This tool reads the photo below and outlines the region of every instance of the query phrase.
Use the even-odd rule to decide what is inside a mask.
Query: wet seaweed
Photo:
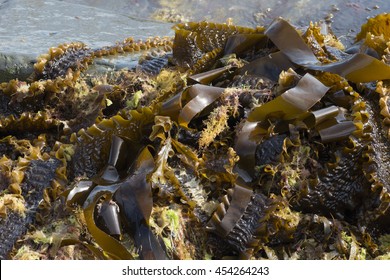
[[[1,220],[1,239],[3,240],[0,251],[1,253],[0,258],[4,259],[8,258],[7,254],[11,251],[15,243],[22,235],[26,233],[30,226],[36,219],[35,214],[38,209],[38,206],[47,188],[51,186],[52,182],[55,178],[55,171],[59,165],[59,160],[55,159],[50,159],[46,161],[40,160],[31,160],[24,173],[24,178],[20,184],[20,188],[23,199],[20,203],[28,210],[20,213],[16,212],[15,205],[10,207],[6,213],[5,217],[0,218]],[[6,203],[4,200],[2,203]]]
[[[369,20],[356,37],[356,45],[348,50],[329,32],[325,32],[316,24],[310,24],[305,33],[300,33],[285,20],[277,19],[267,27],[250,28],[205,22],[176,24],[174,38],[152,38],[143,42],[128,38],[111,46],[92,50],[80,42],[61,45],[38,58],[34,73],[27,82],[15,80],[0,84],[0,196],[1,258],[63,258],[69,245],[78,248],[77,255],[68,258],[123,259],[213,259],[229,258],[262,259],[364,259],[385,258],[389,253],[386,243],[390,221],[390,143],[389,35],[384,27],[389,15],[385,14]],[[137,53],[140,59],[136,68],[91,77],[86,71],[96,58]],[[47,236],[57,234],[47,229],[47,221],[61,220],[55,230],[65,230],[72,216],[77,220],[78,233],[70,236],[60,232],[55,239]],[[35,254],[31,243],[41,251]]]

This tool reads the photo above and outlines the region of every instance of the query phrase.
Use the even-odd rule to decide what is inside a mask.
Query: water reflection
[[[349,44],[353,42],[353,38],[367,18],[377,14],[390,11],[390,1],[386,0],[357,0],[353,1],[337,0],[317,1],[319,0],[247,0],[243,1],[231,0],[139,0],[118,0],[114,1],[96,0],[62,0],[65,2],[87,5],[111,11],[132,17],[148,19],[153,19],[172,22],[189,21],[200,21],[205,20],[209,21],[224,22],[229,18],[233,19],[234,24],[247,26],[266,25],[270,23],[274,18],[280,16],[289,20],[293,24],[302,26],[307,24],[311,21],[328,20],[332,25],[333,30],[337,36],[341,36],[341,40],[345,43]]]

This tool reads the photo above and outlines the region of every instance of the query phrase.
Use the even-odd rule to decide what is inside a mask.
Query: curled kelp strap
[[[146,146],[140,153],[135,164],[134,164],[132,173],[121,185],[115,195],[115,199],[121,210],[121,214],[127,227],[132,233],[136,245],[140,251],[140,257],[143,259],[165,259],[167,258],[164,251],[148,226],[153,204],[151,186],[146,177],[150,173],[152,172],[155,166],[153,157]]]
[[[131,224],[138,224],[140,219],[142,219],[144,223],[148,224],[153,204],[151,189],[150,185],[147,181],[146,176],[154,170],[154,159],[150,152],[148,147],[145,147],[139,154],[137,159],[131,169],[130,174],[123,182],[115,197],[119,206],[122,210],[127,219],[127,222]],[[136,203],[126,203],[125,200],[131,201]]]
[[[169,116],[176,121],[177,118],[179,125],[180,125],[186,128],[193,118],[216,100],[221,96],[225,89],[223,88],[208,86],[200,84],[195,85],[191,86],[186,89],[165,102],[162,106],[161,114]],[[183,106],[184,101],[189,99],[189,101]]]
[[[159,240],[155,236],[149,227],[144,224],[140,224],[138,229],[134,235],[134,240],[138,248],[141,248],[140,254],[140,258],[146,260],[166,260],[168,259],[165,252],[161,246]]]
[[[178,121],[181,126],[187,127],[190,122],[195,116],[212,103],[220,97],[224,90],[223,88],[213,87],[201,85],[193,85],[188,90],[188,95],[192,98],[183,108],[179,114]]]
[[[292,119],[305,112],[309,109],[323,97],[329,88],[324,85],[313,76],[307,73],[299,81],[296,87],[289,89],[280,96],[271,101],[253,109],[248,116],[247,121],[251,122],[264,120],[268,117],[275,117],[279,119],[287,120]]]
[[[346,111],[344,108],[338,107],[333,105],[328,107],[318,110],[310,112],[308,117],[303,120],[309,129],[315,127],[319,134],[323,143],[327,143],[333,141],[338,141],[347,137],[351,135],[357,128],[353,121],[347,119],[345,115]]]
[[[240,183],[237,181],[233,189],[229,189],[228,194],[232,197],[230,201],[226,194],[222,199],[222,201],[213,215],[209,222],[207,226],[207,230],[216,232],[219,236],[226,237],[234,227],[244,213],[247,206],[253,194],[253,190],[247,187],[244,183]]]
[[[344,110],[336,106],[332,105],[332,106],[317,110],[309,113],[309,117],[305,118],[304,121],[309,129],[315,127],[318,131],[322,142],[325,143],[341,140],[351,135],[357,128],[353,121],[348,121],[345,117]]]
[[[146,177],[154,168],[154,159],[150,152],[148,147],[142,149],[134,163],[129,170],[130,175],[123,180],[108,186],[96,186],[89,196],[95,197],[97,195],[101,198],[105,193],[95,193],[101,189],[106,190],[106,195],[108,190],[105,188],[109,187],[112,192],[107,196],[105,196],[105,202],[102,203],[99,214],[109,234],[115,236],[120,236],[121,230],[120,221],[118,217],[119,207],[121,216],[126,229],[130,232],[134,239],[135,245],[140,251],[140,257],[143,259],[166,259],[165,253],[158,241],[151,231],[148,226],[153,204],[151,187]],[[87,224],[92,234],[104,250],[112,257],[128,258],[128,252],[122,245],[98,228],[96,224],[90,225]],[[92,206],[88,207],[88,197],[83,207],[85,213],[90,219],[92,214],[91,211]],[[109,243],[117,248],[113,251],[109,250],[105,247]],[[116,158],[115,150],[110,156],[110,158]],[[94,198],[93,202],[94,206],[99,201]],[[108,211],[103,212],[105,204]],[[119,250],[120,255],[114,255]]]
[[[228,189],[228,194],[222,197],[222,201],[209,221],[206,228],[208,231],[212,232],[221,237],[235,250],[240,254],[240,258],[248,259],[252,256],[261,241],[268,239],[270,235],[275,235],[284,222],[283,219],[274,214],[277,210],[278,205],[282,202],[277,200],[273,201],[269,199],[262,194],[254,193],[242,180],[237,180],[233,189]],[[274,215],[277,217],[272,217]]]
[[[99,205],[98,212],[97,214],[98,218],[97,222],[101,228],[111,236],[112,236],[118,239],[122,236],[122,229],[121,222],[119,216],[119,208],[117,204],[112,200],[108,200],[110,201],[105,201]]]
[[[140,250],[140,257],[146,259],[159,259],[166,258],[165,254],[158,241],[148,227],[149,220],[153,204],[151,186],[147,179],[147,175],[153,171],[155,165],[153,157],[147,146],[139,152],[133,151],[125,139],[113,134],[108,162],[102,170],[90,180],[81,181],[69,193],[67,199],[67,205],[82,204],[88,229],[108,258],[121,259],[132,259],[132,255],[127,250],[117,239],[121,238],[122,229],[121,222],[133,237],[136,245]]]
[[[104,185],[117,182],[127,176],[130,168],[137,158],[140,145],[123,136],[120,137],[116,135],[112,136],[110,151],[107,163],[103,169],[97,175],[92,178],[95,184],[102,184]]]
[[[224,50],[224,55],[226,55],[234,53],[239,55],[240,54],[255,46],[263,40],[266,36],[263,34],[257,33],[259,34],[237,34],[230,36],[227,40]]]
[[[178,113],[182,108],[182,98],[184,91],[181,91],[181,92],[175,95],[164,102],[161,107],[160,114],[165,116],[169,116],[172,120],[176,120],[177,122]]]
[[[294,63],[309,69],[329,72],[338,74],[353,82],[366,82],[378,80],[390,79],[390,66],[368,55],[359,53],[351,56],[344,60],[326,64],[321,64],[312,51],[306,44],[296,30],[286,21],[282,19],[277,19],[268,27],[265,33],[279,49],[282,52]]]
[[[235,143],[234,148],[238,155],[240,159],[234,168],[234,171],[247,183],[252,181],[254,176],[255,158],[255,153],[257,144],[261,141],[266,134],[267,130],[259,126],[257,122],[251,122],[245,121],[238,133]]]
[[[296,87],[289,89],[280,96],[269,102],[254,108],[248,115],[248,117],[237,136],[235,144],[235,149],[240,157],[240,160],[235,169],[246,182],[250,181],[254,174],[255,158],[255,154],[256,146],[267,133],[267,126],[263,127],[260,123],[268,118],[272,118],[280,120],[291,120],[305,113],[325,95],[329,88],[325,86],[313,76],[309,74],[305,74],[298,83]]]
[[[122,185],[118,184],[115,185],[103,186],[99,186],[95,187],[86,200],[83,206],[84,211],[84,215],[88,229],[91,234],[107,256],[108,257],[114,259],[133,259],[133,257],[121,243],[117,240],[106,233],[102,230],[98,228],[94,220],[96,205],[104,195],[108,199],[112,197],[113,193]]]
[[[80,180],[80,181],[76,183],[74,187],[68,192],[66,199],[66,206],[71,207],[78,204],[78,205],[82,206],[89,194],[92,190],[94,186],[93,182],[89,180]]]
[[[356,129],[356,126],[353,121],[345,121],[343,122],[337,123],[328,127],[323,128],[319,130],[320,137],[322,142],[325,143],[341,140],[346,138],[352,134]]]
[[[111,201],[114,193],[123,185],[119,182],[119,176],[115,166],[125,156],[119,153],[123,140],[116,136],[113,136],[113,142],[110,151],[109,162],[101,173],[102,178],[93,180],[107,185],[96,185],[93,181],[87,180],[80,181],[69,193],[67,197],[67,205],[71,207],[74,203],[83,205],[85,219],[89,231],[99,245],[103,250],[106,257],[116,259],[134,259],[123,245],[112,236],[120,238],[121,232],[120,223],[117,212],[115,216],[115,208],[110,207],[115,203]],[[103,228],[107,230],[108,234],[97,226],[95,218],[99,219],[103,221]],[[103,203],[101,204],[97,213],[96,211],[97,205],[103,198]],[[104,211],[108,209],[112,211]]]
[[[340,112],[340,108],[336,106],[333,105],[322,109],[310,112],[309,116],[306,119],[305,117],[304,121],[309,129],[320,124],[330,119],[334,118],[338,116]]]
[[[158,242],[148,227],[148,223],[153,204],[150,184],[146,180],[146,175],[152,171],[154,167],[154,160],[147,147],[140,152],[136,161],[132,167],[129,176],[122,181],[106,186],[99,185],[94,188],[84,203],[83,208],[88,228],[91,234],[104,251],[110,258],[131,259],[131,255],[121,243],[102,230],[98,228],[94,218],[97,204],[101,199],[105,199],[102,205],[106,204],[111,205],[110,200],[113,199],[119,207],[123,222],[134,238],[136,245],[140,250],[140,254],[141,258],[148,258],[157,259],[166,258],[165,254]],[[107,230],[115,236],[121,232],[118,217],[118,213],[114,212],[118,209],[114,206],[108,214],[102,217],[105,221],[105,225],[111,227]]]
[[[71,190],[67,194],[67,206],[70,207],[75,204],[82,205],[86,198],[96,185],[107,185],[118,182],[121,179],[123,179],[125,173],[127,176],[127,168],[128,164],[134,160],[137,155],[137,151],[131,150],[128,143],[123,138],[113,135],[112,137],[110,151],[107,163],[101,171],[90,180],[86,179],[79,180]],[[132,147],[138,148],[137,144]]]
[[[214,69],[204,72],[190,76],[187,78],[191,81],[195,81],[194,82],[206,85],[210,84],[211,82],[225,73],[232,68],[231,64],[226,66]]]
[[[296,68],[296,65],[290,61],[286,55],[282,52],[278,51],[252,61],[248,64],[237,70],[238,74],[243,74],[254,75],[268,78],[273,81],[278,81],[279,76],[282,71],[285,71],[291,68],[293,69]]]

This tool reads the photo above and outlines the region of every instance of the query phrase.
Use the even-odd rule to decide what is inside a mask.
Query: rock
[[[93,48],[111,45],[128,37],[133,37],[137,39],[143,39],[156,36],[173,36],[172,24],[156,22],[147,20],[136,20],[122,14],[89,6],[52,0],[0,0],[0,82],[15,78],[24,79],[30,75],[33,70],[33,65],[38,55],[47,52],[49,48],[64,43],[80,41]]]
[[[162,36],[173,35],[171,28],[172,24],[153,21],[146,19],[157,19],[165,21],[204,21],[225,22],[230,17],[234,24],[252,27],[259,25],[267,26],[275,17],[283,17],[296,26],[307,25],[310,21],[317,22],[322,20],[330,24],[334,32],[347,47],[354,42],[354,36],[359,32],[361,24],[365,22],[367,18],[390,10],[390,0],[375,0],[375,7],[371,0],[357,0],[353,1],[335,0],[324,1],[308,0],[280,0],[276,1],[262,0],[249,0],[238,2],[234,0],[197,1],[189,0],[160,0],[156,1],[148,0],[118,0],[114,1],[98,0],[0,0],[0,82],[14,78],[25,79],[31,73],[33,63],[38,55],[47,52],[49,48],[66,42],[81,41],[92,47],[111,45],[117,41],[130,36],[141,39],[152,36]],[[98,71],[135,64],[137,57],[122,59],[97,61]]]

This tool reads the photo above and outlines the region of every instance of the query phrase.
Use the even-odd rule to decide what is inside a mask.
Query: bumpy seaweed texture
[[[41,200],[44,196],[46,189],[50,188],[52,183],[55,179],[55,171],[58,167],[60,162],[56,159],[50,159],[46,161],[40,160],[31,160],[24,173],[24,178],[20,185],[23,202],[18,202],[23,204],[26,211],[20,213],[16,212],[11,209],[10,213],[1,219],[1,238],[3,241],[1,245],[1,259],[5,259],[20,236],[25,233],[27,226],[36,220],[35,213]]]
[[[286,21],[277,19],[267,27],[250,28],[205,22],[177,24],[174,38],[156,38],[137,42],[130,38],[111,46],[93,50],[81,43],[64,44],[39,57],[29,82],[14,80],[0,85],[0,151],[4,154],[0,161],[0,206],[1,258],[61,258],[73,250],[73,258],[118,259],[216,259],[230,258],[261,259],[362,259],[385,258],[390,253],[384,244],[390,225],[390,132],[389,36],[386,29],[388,14],[368,20],[357,37],[357,45],[344,51],[342,44],[330,33],[323,34],[318,25],[312,24],[302,34]],[[85,72],[97,57],[135,53],[141,54],[138,67],[114,72],[93,78]],[[75,228],[79,233],[69,236],[59,231]],[[49,229],[48,222],[60,226]]]

